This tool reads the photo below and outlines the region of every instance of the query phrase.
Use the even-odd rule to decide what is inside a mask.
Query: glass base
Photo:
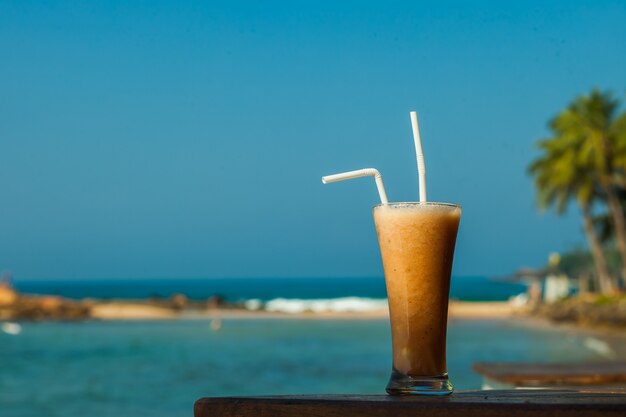
[[[422,376],[416,376],[414,377],[397,372],[395,368],[392,372],[389,382],[386,388],[386,392],[390,395],[450,395],[453,391],[453,387],[446,374],[432,377]]]

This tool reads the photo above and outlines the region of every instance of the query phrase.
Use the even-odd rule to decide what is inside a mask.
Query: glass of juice
[[[446,363],[446,339],[450,282],[456,238],[462,210],[460,206],[446,203],[415,202],[381,204],[374,207],[373,212],[382,258],[389,303],[393,358],[392,373],[385,391],[392,395],[428,394],[433,395],[444,395],[452,393],[453,387],[448,377]]]

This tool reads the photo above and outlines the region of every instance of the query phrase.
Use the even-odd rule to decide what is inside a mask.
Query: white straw
[[[410,112],[411,121],[416,152],[417,164],[419,179],[419,198],[420,202],[427,202],[426,191],[426,174],[424,158],[422,148],[420,135],[417,114],[415,111]]]
[[[380,198],[382,204],[387,204],[388,202],[382,178],[382,176],[379,171],[373,168],[368,168],[336,174],[335,174],[322,177],[322,183],[326,184],[329,183],[346,180],[362,177],[369,176],[373,176],[375,180],[378,191]]]

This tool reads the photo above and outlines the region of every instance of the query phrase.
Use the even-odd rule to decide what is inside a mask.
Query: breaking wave
[[[298,299],[276,298],[266,302],[256,299],[248,300],[245,304],[246,308],[250,310],[263,310],[271,312],[278,312],[295,314],[306,312],[320,313],[329,312],[364,312],[375,311],[388,308],[388,304],[386,299],[381,299],[357,297],[341,297],[343,298],[321,299]]]

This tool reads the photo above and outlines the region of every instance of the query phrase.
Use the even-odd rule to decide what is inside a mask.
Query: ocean
[[[146,321],[24,322],[20,334],[14,335],[0,331],[0,413],[1,417],[70,416],[192,416],[193,401],[203,396],[321,393],[383,393],[390,369],[391,349],[389,325],[386,319],[342,320],[278,319],[224,319],[220,331],[211,330],[211,320],[197,319],[165,321]],[[522,320],[452,320],[449,326],[448,347],[448,369],[456,389],[481,389],[481,378],[470,369],[476,361],[581,361],[614,359],[625,355],[623,338],[595,336],[565,328],[532,325]],[[225,280],[160,282],[134,281],[124,282],[16,283],[22,291],[30,289],[76,297],[140,298],[149,295],[167,296],[173,290],[203,299],[217,291],[231,299],[257,298],[269,301],[277,297],[322,298],[353,296],[378,298],[381,290],[379,280],[308,280],[298,283],[252,279],[232,285]],[[458,298],[467,299],[477,294],[477,287],[456,287]],[[483,289],[485,299],[502,299],[507,293],[499,287],[489,294]]]
[[[384,277],[369,277],[367,278],[221,278],[199,279],[156,279],[148,280],[126,279],[104,280],[60,280],[18,281],[14,283],[17,289],[25,293],[58,295],[75,299],[89,297],[111,299],[144,299],[150,297],[168,297],[176,293],[182,293],[195,300],[202,300],[215,295],[219,295],[230,301],[241,301],[249,299],[257,299],[268,301],[276,298],[299,299],[332,299],[346,297],[357,297],[383,300],[386,296]],[[493,280],[483,276],[469,276],[467,277],[454,277],[451,282],[450,298],[466,301],[503,301],[526,290],[524,285]]]

